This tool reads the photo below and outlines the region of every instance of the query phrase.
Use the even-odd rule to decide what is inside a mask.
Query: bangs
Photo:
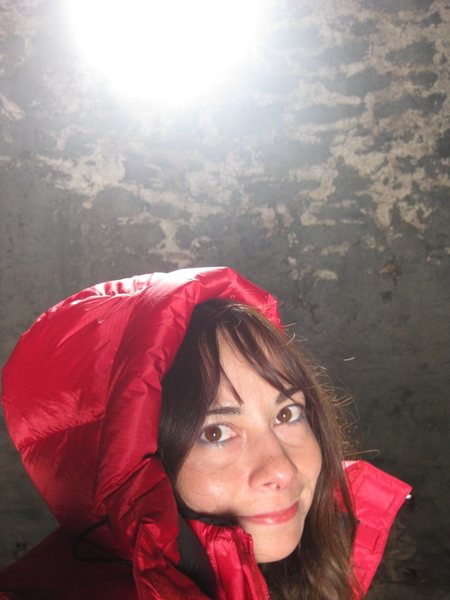
[[[219,347],[222,340],[248,364],[251,369],[274,388],[288,397],[295,391],[304,391],[308,386],[303,375],[301,365],[298,360],[298,352],[293,339],[288,337],[284,332],[280,331],[258,313],[240,305],[234,304],[227,314],[232,318],[221,322],[217,328],[216,343]],[[243,400],[237,394],[220,364],[220,375],[219,384],[216,389],[215,400],[219,391],[219,385],[223,380],[229,386],[237,400],[242,404]]]

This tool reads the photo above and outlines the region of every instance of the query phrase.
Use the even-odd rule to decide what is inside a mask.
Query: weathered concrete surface
[[[447,441],[449,364],[450,84],[450,3],[442,0],[273,0],[271,23],[257,62],[246,66],[218,93],[181,112],[134,111],[119,102],[79,61],[63,27],[63,4],[54,0],[0,0],[0,253],[2,262],[0,359],[4,362],[19,334],[49,305],[89,284],[110,278],[194,265],[229,264],[279,296],[286,321],[293,322],[319,360],[329,367],[337,387],[352,392],[356,400],[362,449],[373,450],[374,462],[412,483],[416,491],[415,509],[406,510],[391,554],[372,598],[444,598],[448,585],[448,445]],[[1,442],[1,562],[10,562],[54,525],[23,473],[5,434]]]

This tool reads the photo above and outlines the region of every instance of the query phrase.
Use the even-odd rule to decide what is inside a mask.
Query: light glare
[[[68,0],[71,20],[75,34],[84,53],[91,64],[106,76],[116,90],[128,96],[139,98],[147,98],[176,104],[198,96],[225,80],[234,66],[246,58],[259,30],[261,15],[261,0],[126,0]]]

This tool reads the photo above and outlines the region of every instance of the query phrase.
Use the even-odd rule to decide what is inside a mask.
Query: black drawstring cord
[[[88,527],[76,536],[72,549],[73,554],[76,559],[82,561],[86,562],[117,563],[132,566],[132,562],[130,560],[122,559],[101,546],[87,539],[92,532],[101,527],[109,524],[108,516]],[[99,557],[83,556],[80,552],[79,548],[82,543],[87,544],[105,554],[110,556],[101,558]]]

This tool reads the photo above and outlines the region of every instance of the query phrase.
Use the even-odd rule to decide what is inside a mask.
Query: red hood
[[[76,533],[108,514],[122,551],[135,535],[133,526],[136,519],[150,511],[162,523],[175,521],[175,506],[166,476],[158,460],[143,457],[156,451],[161,395],[161,383],[183,339],[193,308],[198,304],[216,297],[233,299],[256,307],[276,324],[280,322],[274,298],[230,269],[220,268],[185,269],[169,273],[155,273],[97,285],[81,291],[46,311],[21,338],[3,371],[3,401],[8,428],[29,475],[60,523]],[[133,505],[139,497],[139,508]]]
[[[60,523],[68,530],[77,533],[107,517],[109,526],[94,531],[94,539],[121,557],[132,561],[134,580],[140,600],[200,600],[206,598],[193,582],[176,568],[179,563],[177,509],[170,484],[160,462],[156,456],[162,380],[179,348],[195,306],[212,298],[228,298],[254,306],[280,327],[280,322],[274,298],[230,269],[221,267],[181,270],[166,274],[156,273],[98,285],[83,290],[45,312],[21,338],[3,371],[3,401],[8,428],[29,475]],[[359,523],[353,558],[355,573],[365,593],[380,561],[391,523],[410,487],[364,463],[353,463],[347,470]],[[267,588],[253,556],[251,538],[238,528],[218,528],[194,521],[190,524],[206,550],[218,582],[218,599],[241,598],[247,600],[268,598]]]

